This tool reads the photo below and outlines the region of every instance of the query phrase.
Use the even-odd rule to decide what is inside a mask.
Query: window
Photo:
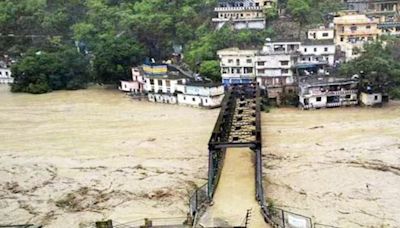
[[[240,59],[236,59],[236,65],[240,65]]]
[[[265,72],[265,70],[263,69],[258,69],[257,73],[258,71],[258,74],[264,74]]]
[[[344,40],[344,36],[341,36],[340,39],[341,42],[345,41]]]
[[[266,65],[265,64],[265,62],[263,61],[261,61],[257,63],[257,65],[262,66]]]
[[[183,100],[186,100],[186,96],[183,96]]]
[[[158,85],[161,86],[162,84],[162,80],[158,80]]]
[[[378,96],[376,95],[375,94],[374,100],[377,101],[378,100]]]
[[[203,100],[205,101],[203,102],[208,103],[208,100],[206,99]]]
[[[166,86],[168,87],[172,86],[170,84],[170,80],[166,80]]]
[[[304,48],[304,52],[307,52],[307,48]]]
[[[289,61],[281,61],[281,65],[284,66],[285,66],[289,65]]]
[[[7,71],[5,72],[6,76],[9,76],[9,72]]]
[[[247,59],[246,62],[248,63],[252,63],[252,59]]]
[[[150,79],[150,84],[153,85],[154,85],[154,79]]]
[[[228,59],[228,63],[233,63],[233,59]]]
[[[253,68],[251,67],[246,67],[245,66],[244,71],[245,74],[249,74],[253,73]]]
[[[325,47],[324,50],[326,52],[328,52],[328,47]]]
[[[367,24],[366,29],[371,29],[371,27],[372,26],[368,25]]]
[[[322,100],[322,98],[320,97],[316,97],[316,101],[319,102],[323,101]]]
[[[330,35],[327,33],[323,33],[322,36],[324,37],[328,37]]]
[[[374,40],[372,36],[370,36],[366,39],[369,41],[373,41]]]
[[[192,101],[195,102],[197,100],[194,98],[192,98]]]
[[[352,32],[357,31],[357,26],[353,25],[350,27],[350,29]]]
[[[289,69],[282,69],[281,72],[283,74],[288,74],[289,73]]]
[[[314,48],[314,52],[317,52],[317,48]]]
[[[346,99],[350,99],[351,97],[351,95],[346,95],[345,97]]]

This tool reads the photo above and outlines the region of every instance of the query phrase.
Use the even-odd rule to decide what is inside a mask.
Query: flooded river
[[[117,91],[100,88],[76,91],[61,91],[43,95],[11,94],[7,86],[0,86],[0,93],[0,182],[0,224],[14,223],[32,223],[49,225],[45,227],[88,227],[96,220],[110,217],[116,221],[125,222],[146,217],[160,217],[185,216],[188,210],[187,203],[189,193],[196,185],[205,183],[208,162],[207,143],[219,110],[204,110],[194,108],[135,101]]]
[[[188,210],[187,204],[188,196],[195,186],[206,183],[208,164],[207,143],[219,111],[135,101],[117,91],[99,88],[77,91],[62,91],[43,95],[11,94],[7,86],[2,85],[0,92],[0,224],[33,223],[55,228],[72,227],[92,227],[94,221],[109,218],[122,223],[146,217],[150,218],[185,216]],[[264,166],[266,195],[276,206],[311,217],[315,223],[341,227],[400,227],[400,103],[394,102],[384,109],[354,108],[301,111],[293,108],[273,109],[271,113],[262,113]]]

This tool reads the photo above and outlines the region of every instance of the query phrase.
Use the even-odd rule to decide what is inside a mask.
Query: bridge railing
[[[195,221],[195,219],[203,207],[209,202],[208,193],[208,183],[205,184],[197,189],[195,191],[192,195],[189,200],[189,205],[190,215]]]
[[[299,228],[312,228],[313,226],[311,218],[298,214],[287,211],[282,209],[276,208],[269,209],[263,205],[262,209],[262,213],[266,222],[271,225],[275,228],[290,228],[294,227]]]

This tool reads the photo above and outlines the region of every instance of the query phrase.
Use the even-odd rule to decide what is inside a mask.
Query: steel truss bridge
[[[264,202],[264,194],[262,182],[262,165],[261,150],[262,146],[261,131],[261,122],[260,111],[261,105],[260,90],[256,84],[249,84],[247,85],[237,85],[232,87],[227,93],[222,104],[221,110],[208,145],[209,149],[208,193],[208,197],[212,199],[218,183],[222,168],[225,154],[227,148],[233,148],[244,147],[251,148],[256,154],[256,197],[259,202]]]

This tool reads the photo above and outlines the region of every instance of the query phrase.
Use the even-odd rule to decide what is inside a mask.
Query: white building
[[[178,103],[180,104],[199,107],[213,108],[218,107],[221,105],[224,95],[224,88],[222,84],[205,83],[201,82],[194,83],[187,83],[184,87],[184,92],[177,94]]]
[[[360,95],[360,100],[363,105],[368,106],[373,106],[382,104],[383,100],[382,93],[368,93],[362,92]]]
[[[319,77],[309,76],[311,77],[306,77],[299,80],[299,104],[302,109],[325,108],[355,105],[358,104],[358,96],[357,98],[358,91],[357,87],[359,81],[350,79],[327,77]]]
[[[300,51],[300,57],[298,62],[301,63],[318,64],[325,63],[326,65],[333,66],[335,62],[335,59],[336,47],[332,40],[305,40],[307,41],[303,41]]]
[[[11,77],[11,70],[8,68],[0,68],[0,84],[10,84],[14,82],[14,78]]]
[[[308,30],[307,35],[307,39],[312,40],[333,40],[334,38],[334,29],[332,28],[327,28],[323,26],[318,28]]]
[[[242,50],[238,48],[230,48],[224,49],[216,52],[220,59],[222,81],[224,85],[228,85],[238,83],[249,83],[255,80],[256,75],[255,72],[255,57],[258,51],[256,50]]]
[[[130,92],[132,93],[139,94],[144,92],[144,78],[143,73],[139,67],[134,67],[131,69],[132,75],[132,81],[120,81],[121,83],[119,90],[126,92]]]
[[[149,102],[154,102],[172,104],[179,104],[200,107],[211,108],[220,107],[224,94],[224,88],[222,84],[215,84],[199,82],[191,82],[187,76],[178,71],[173,71],[169,69],[168,65],[145,65],[133,75],[140,74],[133,79],[137,80],[143,77],[143,91],[147,94]]]
[[[144,89],[148,94],[149,101],[153,102],[166,103],[170,103],[174,104],[177,103],[176,93],[183,93],[184,89],[183,84],[185,84],[187,79],[186,77],[179,74],[179,72],[170,72],[166,75],[160,76],[155,76],[145,75],[145,82]]]
[[[218,6],[213,10],[217,13],[217,17],[211,20],[217,25],[217,29],[219,29],[225,25],[226,23],[230,23],[235,29],[242,29],[246,28],[253,29],[264,29],[266,25],[264,9],[271,8],[275,4],[275,0],[235,0],[233,1],[219,0]]]
[[[262,50],[257,54],[256,59],[256,73],[257,81],[262,88],[271,87],[280,87],[293,84],[294,81],[292,68],[297,62],[298,54],[302,43],[295,41],[294,42],[290,41],[272,42],[268,39]]]

